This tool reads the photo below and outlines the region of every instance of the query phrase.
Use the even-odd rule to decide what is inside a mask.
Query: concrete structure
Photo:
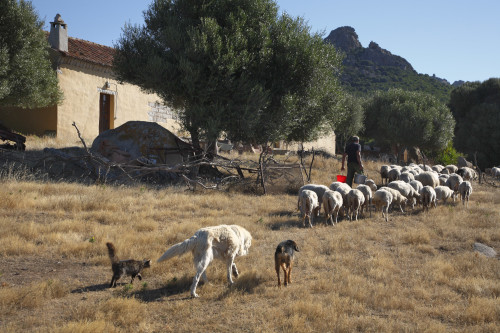
[[[58,13],[52,23],[48,38],[51,58],[64,98],[60,104],[41,109],[30,110],[0,107],[0,121],[6,126],[23,134],[54,135],[59,139],[72,143],[80,142],[72,123],[75,122],[84,138],[90,142],[104,131],[115,128],[131,120],[148,121],[156,122],[179,136],[183,136],[175,112],[162,104],[161,98],[154,94],[143,93],[138,86],[125,83],[119,83],[115,78],[112,68],[114,48],[74,38],[68,36],[68,27]],[[335,136],[331,135],[317,142],[304,144],[304,149],[322,149],[331,154],[335,154]],[[284,149],[299,150],[300,144],[286,144],[282,142],[275,145],[276,150]]]

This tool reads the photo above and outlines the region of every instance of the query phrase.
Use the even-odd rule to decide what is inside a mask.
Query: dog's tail
[[[116,250],[114,246],[111,242],[107,242],[106,245],[108,249],[108,253],[111,261],[113,263],[119,262],[119,258],[116,255]]]
[[[183,254],[193,250],[196,245],[196,242],[198,237],[194,234],[193,236],[186,240],[182,242],[176,244],[169,248],[157,261],[158,262],[164,261],[176,256],[179,256]]]

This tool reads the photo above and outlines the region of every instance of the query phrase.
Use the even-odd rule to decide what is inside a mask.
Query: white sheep
[[[443,186],[445,185],[448,178],[449,178],[449,174],[441,174],[438,179],[439,179],[440,185]],[[445,170],[447,170],[446,168]]]
[[[462,202],[463,202],[463,205],[465,205],[465,201],[467,201],[467,203],[466,207],[468,207],[468,205],[469,197],[472,192],[472,186],[470,182],[468,181],[463,181],[459,186],[459,190]]]
[[[372,179],[366,179],[365,181],[365,185],[369,186],[370,188],[373,192],[377,190],[377,185],[376,185],[374,180]]]
[[[410,184],[419,194],[420,192],[420,191],[423,187],[423,185],[420,181],[416,180],[414,180],[410,182]]]
[[[299,197],[299,205],[304,227],[305,227],[305,221],[307,217],[310,227],[312,227],[313,217],[315,215],[320,215],[316,212],[319,210],[319,204],[317,195],[314,191],[305,189],[300,192]]]
[[[455,173],[457,172],[458,168],[456,165],[447,165],[446,168],[446,170],[447,168],[450,174]]]
[[[454,173],[450,175],[445,184],[445,186],[447,186],[455,192],[455,197],[458,193],[458,190],[460,183],[464,182],[463,181],[462,177],[459,175]]]
[[[343,185],[338,186],[336,190],[334,190],[338,192],[342,195],[343,201],[343,213],[344,215],[348,214],[348,204],[347,195],[352,188],[347,184],[343,183],[341,184]]]
[[[491,171],[491,175],[495,178],[497,179],[500,178],[500,168],[498,167],[493,167]]]
[[[434,188],[435,187],[439,185],[439,181],[438,176],[435,172],[431,171],[425,171],[415,176],[415,180],[417,180],[421,182],[423,186],[430,186]]]
[[[399,191],[389,187],[384,187],[384,189],[392,194],[392,204],[393,206],[398,205],[401,212],[404,213],[403,208],[401,207],[405,206],[408,200],[407,198],[402,195]]]
[[[391,169],[391,167],[387,165],[382,165],[380,171],[381,178],[382,180],[382,184],[384,184],[384,179],[386,184],[388,183],[389,172]]]
[[[397,180],[399,180],[399,178],[401,174],[400,170],[396,168],[392,169],[391,169],[388,174],[388,181],[391,182]]]
[[[437,207],[436,200],[436,193],[433,187],[428,185],[427,185],[422,188],[420,192],[422,205],[423,205],[423,209],[425,212],[426,208],[428,212],[430,206],[432,206]]]
[[[299,189],[299,198],[301,192],[306,189],[315,192],[317,196],[317,198],[322,198],[324,194],[325,191],[329,189],[327,186],[323,185],[312,184],[308,184],[303,186]],[[319,216],[320,211],[322,203],[320,200],[319,204],[319,208],[316,212],[316,216]]]
[[[343,201],[342,196],[339,192],[330,190],[326,190],[324,194],[322,199],[323,203],[323,207],[325,214],[327,224],[330,219],[331,224],[338,223],[338,214],[340,209],[343,205]],[[333,215],[335,215],[335,222],[333,222]]]
[[[437,164],[439,165],[433,165],[431,168],[432,170],[437,172],[440,173],[445,167],[441,165]]]
[[[371,218],[371,211],[370,207],[372,203],[373,193],[371,188],[367,185],[365,185],[361,184],[357,186],[357,189],[362,192],[365,198],[364,204],[362,205],[361,210],[364,216],[363,210],[364,211],[368,210]]]
[[[345,186],[350,186],[345,183],[340,182],[336,181],[334,182],[332,182],[329,187],[330,190],[335,191],[338,187]]]
[[[403,196],[407,198],[409,203],[411,204],[411,208],[413,209],[414,208],[414,204],[416,200],[419,200],[420,196],[419,192],[416,191],[410,184],[406,183],[403,181],[395,181],[388,184],[388,187],[396,190],[400,192]]]
[[[365,199],[364,195],[360,190],[356,189],[352,189],[348,194],[347,196],[348,202],[348,213],[352,213],[349,216],[351,222],[354,218],[357,221],[358,214],[361,207],[364,203]]]
[[[445,168],[440,172],[442,176],[443,175],[449,175],[451,172],[450,173],[449,169]]]
[[[449,198],[453,198],[453,201],[455,201],[455,198],[454,191],[449,188],[448,186],[444,186],[440,185],[441,186],[438,186],[434,189],[436,193],[436,201],[442,200],[444,204]]]
[[[465,180],[477,180],[478,176],[476,171],[474,169],[467,167],[463,167],[457,170],[457,174],[461,175],[464,181]]]
[[[381,188],[374,193],[373,198],[373,202],[376,208],[376,210],[380,208],[381,209],[383,218],[385,218],[386,222],[388,222],[388,211],[389,207],[392,203],[393,197],[391,192],[384,190],[387,188]]]
[[[415,180],[415,178],[413,174],[408,171],[409,172],[402,172],[399,178],[400,180],[405,182],[406,183],[410,183],[410,181]]]

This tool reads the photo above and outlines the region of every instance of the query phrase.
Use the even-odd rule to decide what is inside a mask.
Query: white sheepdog
[[[233,284],[232,273],[236,278],[239,274],[237,268],[234,262],[235,256],[243,256],[247,254],[252,240],[251,234],[247,230],[240,226],[236,225],[221,225],[198,229],[192,237],[169,248],[156,262],[164,261],[176,256],[179,256],[189,251],[193,253],[196,272],[190,290],[192,297],[199,297],[195,292],[201,276],[204,282],[208,281],[205,270],[214,258],[218,258],[226,261],[227,267],[227,277],[229,284]]]

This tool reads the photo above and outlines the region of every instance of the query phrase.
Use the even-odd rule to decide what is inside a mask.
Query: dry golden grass
[[[379,212],[355,222],[343,221],[334,227],[325,225],[323,216],[319,218],[312,229],[301,228],[294,195],[271,195],[263,196],[207,191],[192,193],[180,188],[157,190],[141,187],[86,186],[74,184],[27,181],[14,177],[3,177],[0,183],[0,331],[81,332],[282,332],[399,332],[403,331],[434,332],[500,332],[500,260],[473,252],[473,244],[478,241],[500,250],[500,189],[475,183],[468,210],[460,204],[441,205],[425,214],[418,208],[405,214],[392,212],[387,224]],[[170,246],[189,237],[200,227],[219,224],[238,224],[249,230],[254,238],[249,255],[235,259],[241,274],[230,289],[227,285],[225,264],[216,260],[207,269],[209,284],[199,286],[200,299],[189,299],[189,288],[194,271],[190,254],[158,264],[154,261]],[[105,244],[108,240],[114,242],[120,258],[153,259],[153,266],[143,271],[143,279],[129,286],[130,278],[123,278],[116,289],[107,288],[112,276]],[[294,239],[299,246],[290,286],[278,290],[273,258],[276,245],[285,239]],[[312,174],[312,182],[329,185],[340,172],[339,160],[316,157]],[[368,175],[380,184],[377,162],[365,162]]]

